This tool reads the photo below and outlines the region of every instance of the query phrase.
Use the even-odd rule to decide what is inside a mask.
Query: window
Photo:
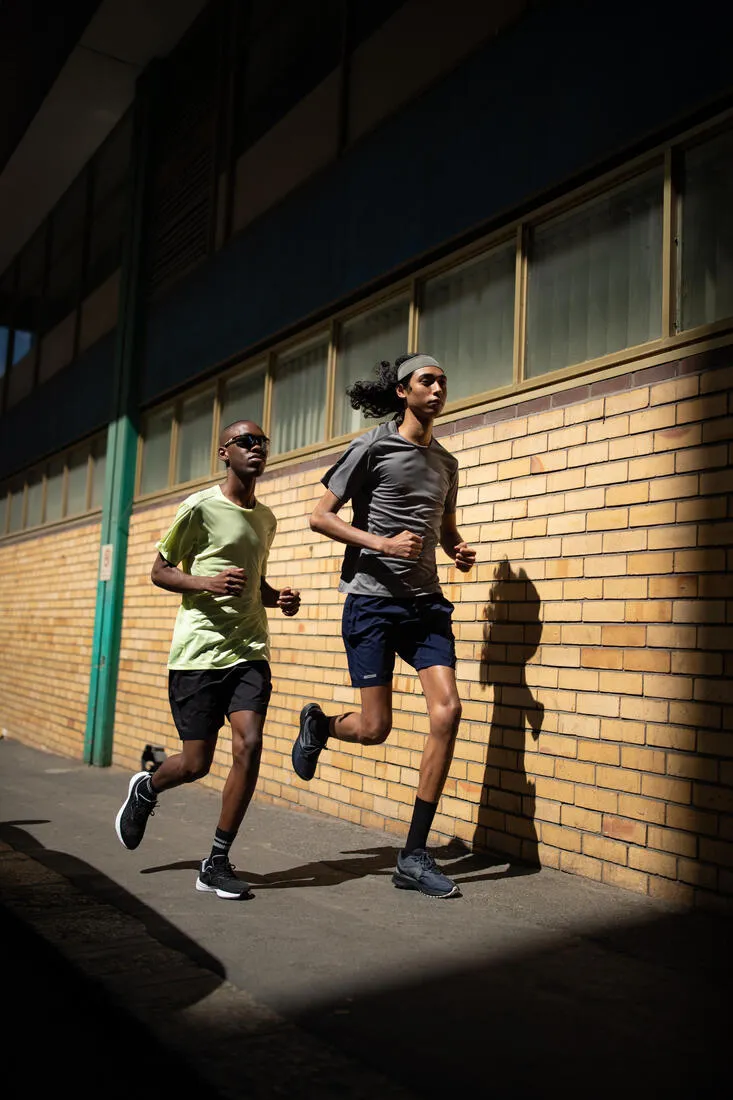
[[[21,530],[23,521],[24,484],[22,478],[14,478],[10,485],[8,528],[9,533],[14,533]]]
[[[64,496],[65,462],[62,455],[53,459],[48,463],[46,471],[46,495],[45,522],[50,523],[61,519],[64,513]]]
[[[172,409],[169,407],[162,410],[155,410],[146,417],[143,432],[143,440],[142,463],[140,475],[140,490],[142,494],[154,492],[168,486],[172,416]]]
[[[445,369],[448,380],[448,400],[455,400],[512,383],[513,376],[514,314],[516,247],[510,244],[448,273],[429,280],[424,284],[419,319],[418,349],[434,356]]]
[[[273,393],[270,433],[273,454],[284,453],[322,440],[324,436],[326,381],[326,369],[328,350],[328,342],[324,340],[318,344],[291,352],[278,358]]]
[[[649,172],[569,212],[534,228],[529,252],[526,369],[528,378],[640,344],[661,335],[662,268],[662,209],[663,175],[661,169]]]
[[[66,494],[66,506],[65,515],[71,516],[83,513],[87,510],[87,491],[89,446],[83,446],[73,450],[69,455]]]
[[[733,191],[733,133],[729,132],[685,152],[682,191],[680,305],[680,328],[687,329],[702,324],[714,322],[733,315],[733,206],[731,202]]]
[[[261,365],[229,379],[224,384],[221,407],[220,422],[222,428],[239,419],[246,419],[262,426],[264,407],[265,366]]]
[[[175,479],[176,483],[184,482],[209,475],[211,471],[211,456],[214,394],[212,389],[182,402],[179,417]]]
[[[374,367],[382,360],[392,361],[408,351],[409,299],[403,299],[380,307],[344,323],[340,330],[336,377],[336,397],[334,417],[334,431],[336,435],[357,431],[375,421],[364,418],[360,411],[352,408],[345,389],[358,380],[374,378]]]
[[[42,470],[32,471],[27,480],[26,497],[26,508],[25,527],[34,527],[40,525],[43,521],[43,485]]]
[[[0,536],[5,534],[8,520],[9,502],[8,486],[2,486],[0,489]]]
[[[240,84],[243,90],[239,113],[237,145],[240,151],[249,147],[340,64],[343,29],[342,0],[310,0],[306,5],[300,0],[286,0],[278,4],[269,3],[253,11],[250,21],[244,21]]]
[[[90,509],[102,508],[104,498],[106,465],[106,454],[107,442],[106,435],[100,435],[95,438],[92,445],[92,475],[90,495]]]

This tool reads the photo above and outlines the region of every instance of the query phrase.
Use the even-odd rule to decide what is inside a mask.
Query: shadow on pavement
[[[730,1090],[728,1005],[731,974],[731,923],[725,919],[681,913],[622,928],[609,927],[586,936],[570,935],[546,947],[513,957],[470,960],[463,967],[441,971],[430,964],[430,944],[426,942],[424,976],[334,1001],[312,1005],[298,1015],[296,1022],[420,1095],[454,1095],[532,1097],[547,1095],[620,1097],[723,1097]]]
[[[345,851],[340,854],[351,858],[336,860],[325,859],[262,875],[238,866],[236,872],[258,890],[337,886],[344,882],[372,875],[389,878],[393,873],[399,848],[390,846]],[[507,865],[506,857],[484,853],[474,853],[457,837],[447,844],[431,849],[445,871],[458,882],[481,881],[536,873],[539,868],[520,863]],[[197,870],[200,865],[195,861],[179,861],[142,869],[141,874],[156,874],[170,871]]]

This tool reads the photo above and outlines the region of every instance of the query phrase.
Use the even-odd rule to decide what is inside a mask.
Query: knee
[[[460,701],[456,698],[443,701],[434,708],[433,716],[438,732],[442,733],[447,739],[455,740],[462,714],[462,706]]]
[[[363,723],[359,739],[361,743],[373,746],[381,744],[385,742],[391,730],[391,720],[386,719],[378,719]]]
[[[262,732],[258,730],[254,731],[249,731],[233,739],[232,746],[232,753],[233,763],[245,766],[260,755],[262,750]]]
[[[202,760],[186,762],[183,767],[182,779],[184,783],[192,783],[204,777],[209,773],[210,767],[210,760]]]

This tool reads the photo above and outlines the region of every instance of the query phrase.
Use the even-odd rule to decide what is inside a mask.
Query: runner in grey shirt
[[[348,390],[352,406],[378,418],[394,412],[394,419],[359,437],[322,479],[327,490],[311,516],[311,528],[347,546],[339,587],[346,595],[341,628],[353,687],[361,688],[361,711],[328,717],[316,702],[304,705],[291,757],[298,777],[310,781],[328,738],[371,745],[384,743],[392,725],[392,678],[396,653],[417,670],[425,696],[431,727],[423,753],[415,806],[408,836],[393,876],[394,885],[441,898],[460,894],[457,885],[439,870],[427,848],[428,837],[451,762],[461,713],[455,678],[455,645],[451,622],[453,606],[443,597],[438,580],[435,553],[438,543],[462,573],[471,569],[476,555],[461,538],[456,526],[457,462],[432,435],[433,421],[445,405],[447,377],[434,357],[418,354],[379,364],[377,382],[357,382]],[[353,503],[351,525],[337,515],[346,501]]]
[[[427,446],[416,444],[402,435],[395,420],[378,426],[356,440],[323,479],[323,484],[342,502],[351,499],[353,508],[352,526],[386,538],[406,527],[423,539],[421,554],[416,561],[384,556],[377,551],[353,545],[346,548],[339,590],[345,593],[406,598],[440,593],[435,555],[444,515],[456,512],[458,462],[433,436]]]

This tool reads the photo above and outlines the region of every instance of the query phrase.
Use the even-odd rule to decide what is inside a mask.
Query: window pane
[[[337,362],[334,431],[336,435],[357,431],[369,424],[374,425],[377,421],[364,417],[359,410],[352,409],[345,389],[358,380],[374,378],[374,368],[383,359],[391,362],[407,352],[408,340],[409,300],[404,299],[379,308],[343,324],[340,334]]]
[[[106,464],[106,452],[107,442],[106,435],[102,435],[95,438],[92,447],[93,462],[90,504],[91,509],[102,507],[104,496]]]
[[[685,329],[701,324],[710,323],[733,315],[733,163],[733,134],[728,133],[686,152],[685,157],[682,208],[681,257],[681,327]]]
[[[47,473],[45,523],[53,522],[60,519],[63,513],[63,495],[64,463],[63,458],[59,457],[50,461],[47,467]]]
[[[214,394],[213,390],[209,390],[183,402],[181,408],[181,416],[178,433],[175,482],[179,483],[206,476],[210,473]]]
[[[513,378],[513,348],[515,280],[515,245],[507,245],[455,271],[427,281],[423,290],[419,321],[419,349],[435,357],[445,369],[448,380],[448,400],[455,400],[511,383]]]
[[[45,333],[53,328],[60,321],[76,308],[79,297],[82,266],[82,242],[80,238],[60,257],[52,265],[49,270],[42,311],[42,328]]]
[[[90,235],[89,252],[85,284],[87,292],[93,290],[118,268],[121,262],[123,233],[127,207],[127,195],[123,188],[111,196],[103,206],[94,212]]]
[[[10,486],[9,517],[9,524],[8,529],[10,533],[20,531],[22,525],[23,503],[24,490],[22,479],[15,479]]]
[[[51,219],[51,237],[52,263],[75,241],[81,241],[83,235],[87,193],[87,173],[82,172],[54,208]]]
[[[527,374],[531,377],[639,344],[661,335],[662,183],[662,170],[655,170],[535,229],[529,259],[527,334]]]
[[[152,412],[146,419],[143,436],[144,439],[140,485],[140,493],[149,493],[166,487],[168,483],[172,408]]]
[[[262,18],[255,16],[248,28],[245,54],[241,60],[240,85],[242,89],[238,121],[238,149],[247,148],[271,127],[335,68],[340,60],[342,32],[342,8],[340,0],[310,0],[306,5],[300,0],[289,0],[276,6],[270,2],[265,7]]]
[[[33,342],[33,333],[17,329],[14,332],[14,338],[11,362],[13,365],[25,357],[31,349]]]
[[[33,527],[39,525],[43,521],[42,510],[42,498],[43,490],[42,475],[41,471],[35,471],[28,477],[27,490],[27,495],[25,527]]]
[[[5,535],[8,516],[8,505],[9,501],[8,492],[8,487],[7,484],[0,486],[0,536]]]
[[[89,450],[87,446],[74,449],[69,457],[68,464],[67,497],[66,516],[72,516],[86,511],[88,463],[88,456]]]
[[[224,385],[220,421],[222,428],[239,419],[247,419],[261,426],[263,420],[265,368],[261,366],[235,377],[231,378]]]
[[[270,434],[272,439],[272,454],[279,454],[320,441],[324,434],[327,355],[329,345],[324,342],[305,350],[297,351],[279,359],[273,391],[273,403]]]
[[[128,111],[98,152],[93,165],[93,205],[96,210],[116,190],[124,184],[130,169],[130,164],[132,129],[132,112]]]

